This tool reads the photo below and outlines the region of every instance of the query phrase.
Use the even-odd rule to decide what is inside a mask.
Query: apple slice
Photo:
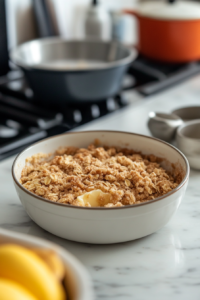
[[[78,197],[77,196],[77,201],[79,202],[81,206],[87,206],[88,202],[89,203],[91,207],[98,207],[103,206],[109,203],[110,201],[111,196],[109,193],[105,193],[100,190],[94,190],[89,192],[88,192]]]

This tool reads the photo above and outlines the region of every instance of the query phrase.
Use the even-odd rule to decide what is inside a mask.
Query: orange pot
[[[190,1],[191,2],[183,1],[178,1],[174,3],[161,2],[157,1],[150,1],[146,4],[142,4],[138,11],[126,10],[125,12],[134,16],[138,19],[139,26],[138,27],[138,39],[139,41],[137,47],[140,53],[149,58],[165,62],[176,63],[188,62],[198,60],[200,59],[200,4]]]

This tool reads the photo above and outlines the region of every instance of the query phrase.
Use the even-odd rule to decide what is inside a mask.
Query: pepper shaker
[[[100,6],[97,0],[92,0],[92,2],[86,13],[85,22],[85,37],[88,38],[93,38],[103,40],[110,40],[111,38],[111,18],[109,13],[105,9]]]

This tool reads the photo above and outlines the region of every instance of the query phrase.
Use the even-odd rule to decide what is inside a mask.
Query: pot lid
[[[139,15],[152,18],[169,20],[183,20],[200,19],[200,4],[196,2],[189,0],[191,1],[175,0],[177,1],[169,0],[157,0],[152,1],[149,1],[145,2],[138,6],[138,7],[137,11]]]

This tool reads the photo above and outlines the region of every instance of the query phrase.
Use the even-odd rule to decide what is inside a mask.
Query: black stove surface
[[[160,63],[162,62],[153,61],[141,56],[139,56],[133,63],[129,70],[130,74],[136,77],[139,83],[136,87],[139,92],[146,97],[177,84],[178,83],[199,73],[200,73],[200,61],[191,62],[191,63],[178,64]]]
[[[125,79],[121,92],[113,98],[106,99],[96,103],[87,103],[81,106],[76,105],[72,105],[60,108],[54,107],[42,107],[39,100],[34,98],[33,92],[29,87],[21,71],[17,70],[9,72],[6,76],[0,77],[0,161],[23,150],[24,148],[33,143],[44,138],[63,133],[69,130],[113,112],[129,104],[128,100],[124,97],[124,90],[137,90],[144,98],[161,90],[169,87],[195,74],[200,72],[200,63],[196,62],[189,64],[175,65],[163,64],[150,61],[140,56],[131,66]]]
[[[0,161],[19,152],[29,145],[44,138],[63,133],[78,126],[89,122],[95,119],[108,114],[118,109],[127,105],[125,99],[119,94],[112,98],[104,100],[98,103],[90,103],[82,105],[72,105],[60,108],[54,107],[44,107],[40,105],[39,99],[34,99],[33,93],[28,86],[20,71],[12,71],[7,77],[1,78],[0,87]]]

